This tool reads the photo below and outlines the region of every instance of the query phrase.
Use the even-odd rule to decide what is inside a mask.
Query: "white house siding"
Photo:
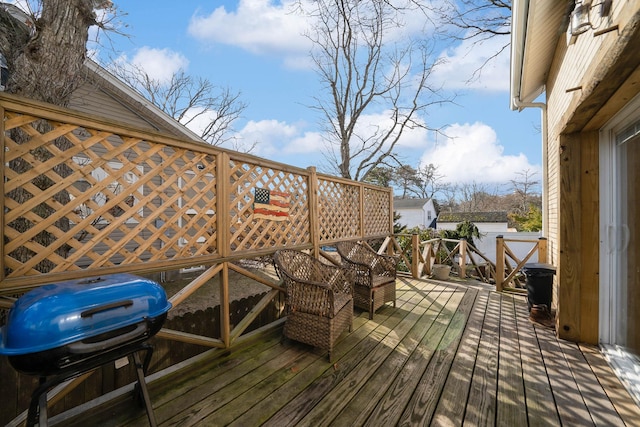
[[[408,200],[394,200],[394,209],[396,213],[400,215],[399,223],[408,227],[409,228],[419,227],[427,229],[436,217],[435,207],[432,200],[430,198],[425,204],[419,207],[404,207],[400,204]]]
[[[424,222],[425,212],[420,209],[405,209],[396,211],[400,214],[400,219],[397,221],[400,223],[407,226],[408,228],[412,228],[418,226],[424,227]]]
[[[482,253],[495,263],[497,258],[496,249],[496,240],[497,236],[502,235],[505,240],[511,239],[520,240],[528,240],[531,242],[507,242],[508,246],[511,250],[519,259],[523,259],[542,235],[538,232],[485,232],[480,239],[474,239],[474,246]],[[534,263],[538,261],[537,252],[526,262],[530,263]]]
[[[480,233],[504,233],[508,231],[508,224],[505,222],[499,223],[491,222],[474,222]],[[448,222],[438,222],[437,227],[438,230],[455,230],[458,223]]]

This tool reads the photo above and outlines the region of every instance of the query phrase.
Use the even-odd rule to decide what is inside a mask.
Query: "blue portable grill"
[[[18,371],[41,377],[41,384],[34,392],[29,410],[28,425],[35,425],[39,414],[39,425],[46,425],[46,392],[58,384],[102,365],[126,356],[132,357],[137,370],[139,390],[145,402],[150,423],[156,425],[144,381],[144,377],[153,349],[146,341],[160,330],[170,308],[164,289],[158,283],[130,274],[115,274],[108,276],[69,281],[45,285],[26,293],[15,302],[8,315],[7,322],[0,330],[0,354],[8,356],[10,364]],[[146,351],[145,362],[141,363],[137,353],[142,350]]]

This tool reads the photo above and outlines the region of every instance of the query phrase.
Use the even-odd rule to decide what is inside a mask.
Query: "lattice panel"
[[[241,162],[232,160],[230,166],[231,170],[229,176],[230,192],[232,196],[229,207],[231,230],[231,251],[245,251],[258,249],[283,247],[289,245],[307,244],[311,242],[308,195],[309,191],[308,176],[279,170],[245,162]],[[288,193],[290,201],[288,211],[288,217],[282,221],[254,218],[253,213],[254,191],[259,188]]]
[[[359,236],[360,222],[360,204],[359,199],[360,187],[356,185],[348,185],[340,182],[322,178],[318,178],[318,199],[319,227],[320,241],[330,241],[340,239],[344,239]]]
[[[89,270],[101,275],[101,269],[136,271],[135,265],[160,270],[209,263],[225,255],[312,243],[309,188],[317,187],[319,242],[388,233],[390,192],[372,189],[359,183],[317,176],[314,172],[285,167],[281,170],[266,161],[263,165],[246,155],[221,152],[213,147],[127,129],[115,125],[103,126],[75,117],[68,123],[38,117],[39,106],[11,106],[4,110],[2,189],[3,197],[3,280],[39,274]],[[257,188],[287,194],[287,215],[281,222],[254,216],[254,195]],[[49,108],[41,114],[62,117],[64,112]],[[230,161],[217,169],[223,158]],[[317,185],[311,185],[311,180],[318,178]],[[359,223],[363,215],[366,224]]]
[[[128,136],[6,112],[5,116],[4,221],[4,265],[6,278],[49,272],[88,269],[97,269],[119,265],[147,263],[216,253],[217,239],[215,206],[216,202],[216,162],[215,156]]]
[[[391,201],[391,193],[388,191],[384,191],[366,187],[364,189],[364,203],[365,207],[364,212],[365,217],[364,224],[364,232],[365,236],[371,236],[385,234],[389,234],[391,221],[390,215],[391,209],[390,203]]]

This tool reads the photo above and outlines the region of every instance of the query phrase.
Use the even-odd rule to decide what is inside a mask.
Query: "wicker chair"
[[[365,245],[353,241],[349,242],[341,242],[336,245],[337,250],[341,257],[343,266],[347,267],[355,271],[356,279],[354,290],[354,305],[368,311],[370,319],[373,319],[373,313],[387,302],[393,302],[393,306],[396,307],[396,271],[398,259],[394,257],[377,253]]]
[[[352,331],[353,309],[353,288],[354,276],[350,270],[340,267],[325,264],[305,253],[294,250],[279,250],[274,254],[273,259],[277,274],[283,280],[286,290],[286,307],[287,317],[284,328],[284,337],[304,343],[329,351],[329,361],[332,361],[332,353],[334,345],[337,339],[344,330]]]

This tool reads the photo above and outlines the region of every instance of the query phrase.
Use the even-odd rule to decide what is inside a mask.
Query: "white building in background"
[[[541,232],[517,232],[514,228],[510,228],[508,224],[508,218],[506,210],[497,212],[441,212],[437,220],[437,230],[455,230],[457,225],[462,222],[468,220],[477,226],[481,237],[479,238],[474,238],[474,246],[489,259],[495,263],[497,258],[496,249],[496,240],[497,236],[502,236],[506,239],[518,240],[518,242],[509,242],[509,249],[521,260],[525,257],[541,236]],[[538,258],[536,252],[527,262],[537,262]]]
[[[421,228],[436,228],[437,211],[433,199],[394,199],[394,211],[401,216],[400,217],[397,223],[404,225],[408,228],[420,227]]]
[[[502,232],[517,231],[514,229],[510,230],[508,224],[508,218],[506,210],[496,212],[441,212],[437,219],[437,230],[455,230],[457,225],[465,221],[469,221],[476,225],[480,233],[496,232],[498,233]]]

